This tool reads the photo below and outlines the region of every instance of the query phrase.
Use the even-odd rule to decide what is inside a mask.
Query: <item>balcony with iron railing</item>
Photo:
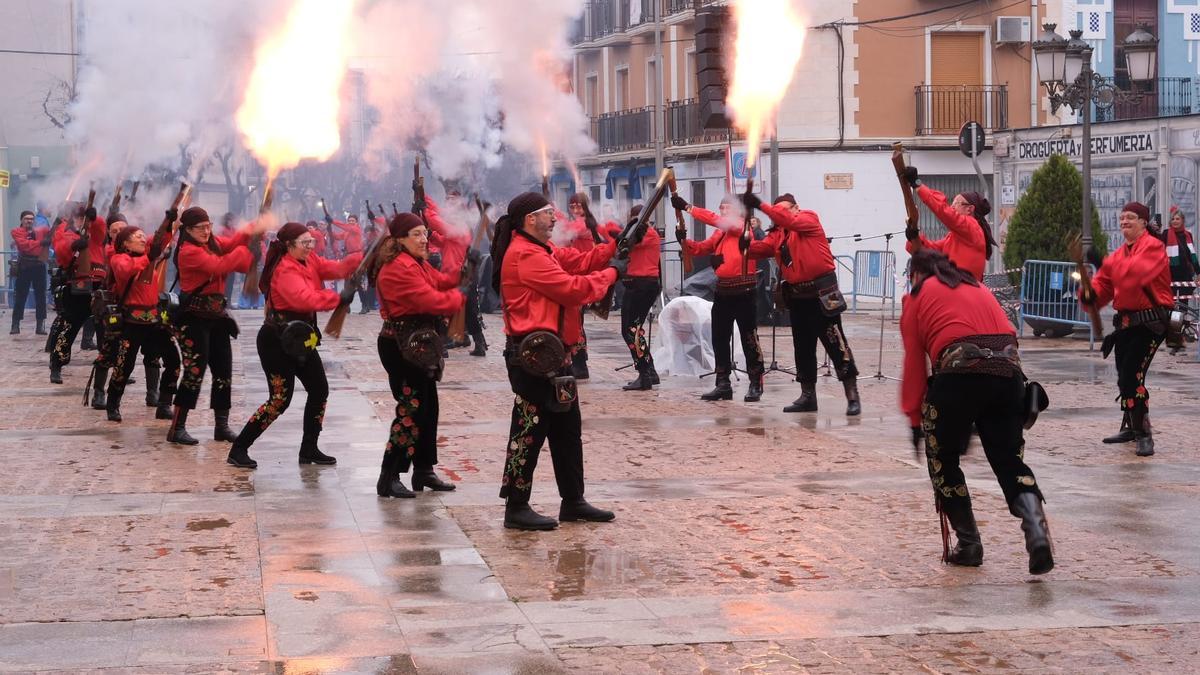
[[[1145,95],[1139,100],[1117,101],[1111,107],[1095,108],[1094,117],[1096,122],[1116,121],[1187,115],[1193,113],[1193,83],[1191,78],[1172,77],[1170,78],[1159,78],[1147,84],[1137,84],[1135,90]],[[1125,91],[1129,91],[1133,89],[1128,82],[1120,82],[1110,78],[1104,78],[1106,84],[1116,86]]]
[[[1000,130],[1009,128],[1007,85],[923,85],[915,86],[916,136],[957,135],[962,125],[969,121],[979,122],[988,130]]]
[[[654,107],[643,107],[634,109],[604,114],[591,118],[590,135],[597,144],[599,155],[648,149],[654,146],[656,130]],[[697,99],[669,102],[663,113],[664,142],[669,147],[726,142],[731,132],[723,130],[707,130],[701,124],[699,106]],[[741,138],[740,134],[733,132],[733,139]]]
[[[571,34],[571,44],[578,44],[600,40],[629,32],[636,35],[639,28],[654,23],[654,0],[591,0],[586,3],[582,16],[578,18]],[[688,11],[693,11],[702,7],[721,3],[726,0],[658,0],[661,4],[661,12],[664,19]]]

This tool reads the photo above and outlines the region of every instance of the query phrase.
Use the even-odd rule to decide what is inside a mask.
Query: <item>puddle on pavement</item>
[[[554,576],[549,582],[550,599],[555,600],[583,597],[588,591],[627,586],[657,576],[645,560],[614,549],[590,550],[577,544],[574,548],[548,552],[548,558],[554,565]]]
[[[210,520],[196,520],[187,522],[186,529],[194,532],[198,531],[213,530],[221,528],[226,528],[231,526],[231,522],[224,518]]]

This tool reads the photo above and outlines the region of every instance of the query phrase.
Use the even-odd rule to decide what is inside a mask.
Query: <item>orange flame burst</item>
[[[236,121],[248,148],[268,168],[268,180],[273,179],[280,171],[294,167],[303,159],[327,160],[340,148],[340,93],[350,51],[350,27],[356,0],[295,0],[282,27],[257,46],[254,67]]]
[[[765,130],[772,124],[774,115],[789,86],[801,56],[806,32],[806,21],[796,13],[791,0],[737,0],[734,4],[736,31],[734,50],[735,60],[732,81],[727,101],[733,115],[734,124],[747,136],[747,164],[752,167],[757,160]]]
[[[542,176],[546,178],[549,174],[549,163],[547,147],[544,139],[539,138],[537,142],[540,154]]]

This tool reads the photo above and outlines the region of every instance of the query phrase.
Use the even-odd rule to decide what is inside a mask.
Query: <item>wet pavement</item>
[[[166,426],[141,404],[141,383],[130,386],[120,426],[80,405],[90,354],[78,352],[62,386],[50,385],[37,336],[0,337],[6,415],[0,421],[0,514],[0,671],[324,673],[795,672],[1192,671],[1200,656],[1200,376],[1193,354],[1159,354],[1148,378],[1159,454],[1137,459],[1131,447],[1099,443],[1118,424],[1113,367],[1079,339],[1023,341],[1026,372],[1046,385],[1053,405],[1027,435],[1027,458],[1046,494],[1057,567],[1042,578],[1027,575],[1020,522],[1010,516],[978,446],[963,459],[987,553],[980,569],[946,568],[924,463],[911,452],[893,380],[863,380],[864,415],[847,420],[838,382],[821,377],[819,414],[787,415],[780,409],[800,393],[789,375],[770,372],[762,403],[742,404],[743,376],[734,402],[704,403],[697,398],[712,381],[667,376],[654,392],[620,392],[632,375],[615,324],[589,319],[592,380],[581,386],[588,498],[618,514],[613,524],[568,524],[544,534],[504,530],[497,492],[512,399],[497,350],[483,360],[454,351],[441,387],[440,474],[459,489],[409,500],[382,500],[373,491],[393,403],[373,345],[379,317],[352,316],[343,339],[321,346],[332,389],[321,448],[339,459],[337,467],[298,466],[300,387],[290,409],[250,451],[260,468],[250,473],[224,464],[228,444],[211,442],[212,413],[199,409],[189,423],[202,445],[184,448],[163,442]],[[235,344],[234,416],[240,424],[267,396],[251,337],[261,314],[241,312],[243,339]],[[847,317],[849,337],[863,373],[900,374],[895,323],[887,322],[880,366],[878,314]],[[558,505],[550,462],[544,461],[535,480],[534,506],[553,516]],[[791,366],[789,331],[780,328],[777,359]],[[499,317],[490,316],[489,336],[499,344]]]

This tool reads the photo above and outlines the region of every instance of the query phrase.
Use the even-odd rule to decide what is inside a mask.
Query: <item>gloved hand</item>
[[[478,266],[482,260],[482,256],[480,252],[473,248],[468,248],[466,255],[466,260],[473,265]]]
[[[71,244],[70,249],[75,252],[80,252],[88,248],[89,243],[86,238],[78,238]]]
[[[627,272],[629,264],[629,260],[626,258],[621,258],[615,254],[610,260],[608,266],[614,268],[617,272],[619,277],[624,276]]]
[[[753,210],[761,207],[762,200],[753,193],[747,193],[742,196],[742,201],[747,210]]]
[[[749,251],[751,243],[753,242],[753,232],[744,229],[743,230],[739,238],[739,249],[744,255]]]
[[[350,305],[358,289],[357,284],[348,280],[345,286],[339,295],[339,305],[348,306]]]
[[[682,244],[687,238],[687,233],[686,229],[682,228],[677,228],[675,231],[675,235],[676,241]]]
[[[168,222],[173,224],[178,221],[179,214],[177,209],[172,208],[165,211],[164,214]]]
[[[682,211],[686,211],[690,206],[688,202],[677,194],[671,196],[670,201],[673,208]]]
[[[94,221],[97,217],[97,211],[95,207],[88,207],[85,213],[85,220],[91,222],[89,221]]]
[[[912,226],[906,226],[905,233],[906,240],[911,241],[915,241],[919,240],[920,236],[920,232],[918,227]]]
[[[327,214],[324,217],[325,222],[330,226],[334,225],[334,221],[331,215]]]
[[[1103,258],[1098,251],[1093,247],[1089,246],[1085,254],[1085,259],[1093,266],[1096,271],[1099,271],[1103,264]]]
[[[913,426],[911,429],[911,441],[914,451],[920,451],[920,442],[925,438],[925,434],[920,426]]]
[[[922,183],[919,177],[919,170],[914,166],[906,166],[904,173],[904,177],[911,187],[916,188],[922,185]]]

